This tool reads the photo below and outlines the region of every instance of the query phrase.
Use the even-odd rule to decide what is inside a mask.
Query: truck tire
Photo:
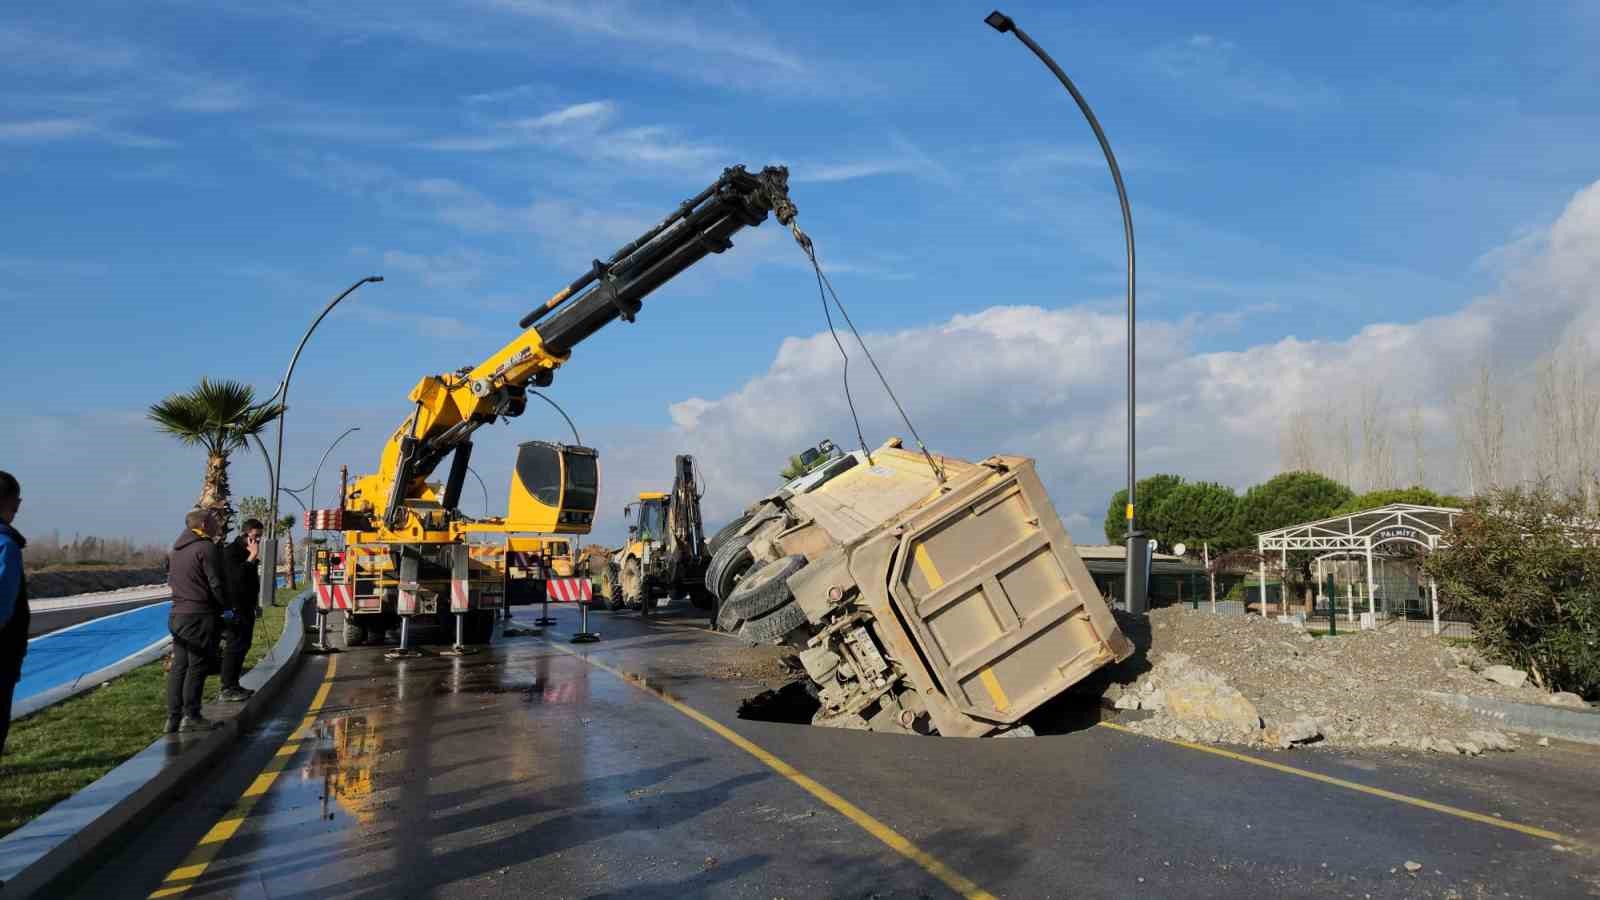
[[[747,513],[740,516],[718,531],[708,542],[708,550],[714,556],[721,546],[727,542],[741,528],[750,521],[751,515]]]
[[[343,615],[343,626],[344,642],[346,647],[353,647],[360,646],[366,643],[368,639],[368,629],[362,624],[356,623],[354,614],[346,610]]]
[[[731,594],[738,581],[754,564],[754,558],[749,549],[752,537],[748,535],[734,537],[725,543],[713,558],[707,572],[705,584],[708,590],[720,601],[725,601]]]
[[[741,638],[752,644],[780,644],[784,637],[796,628],[806,624],[808,620],[797,602],[790,602],[763,616],[745,621],[739,632]]]
[[[805,556],[789,555],[766,563],[746,574],[723,601],[718,622],[731,631],[745,621],[765,616],[794,599],[785,580],[806,565]]]

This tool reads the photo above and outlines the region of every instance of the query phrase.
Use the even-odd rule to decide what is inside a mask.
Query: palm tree
[[[283,412],[282,404],[256,403],[254,388],[239,382],[228,380],[215,381],[202,377],[198,385],[188,392],[174,394],[149,407],[148,416],[163,431],[174,436],[183,444],[205,447],[208,457],[197,507],[229,511],[230,493],[227,470],[230,454],[240,450],[248,451],[248,440],[261,432]]]

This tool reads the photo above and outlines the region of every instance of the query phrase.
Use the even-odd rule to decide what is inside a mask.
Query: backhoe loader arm
[[[769,167],[754,175],[741,166],[726,169],[713,184],[605,261],[595,260],[588,271],[518,322],[525,331],[483,362],[448,375],[424,376],[409,394],[415,412],[393,433],[383,449],[378,471],[357,481],[344,505],[366,510],[394,530],[406,523],[406,500],[437,500],[446,511],[456,507],[474,432],[479,426],[524,412],[527,385],[546,386],[577,344],[619,317],[631,322],[650,293],[709,255],[727,250],[736,231],[761,224],[770,211],[784,226],[792,225],[797,211],[788,196],[786,167]],[[452,451],[456,453],[444,496],[435,498],[425,480]]]

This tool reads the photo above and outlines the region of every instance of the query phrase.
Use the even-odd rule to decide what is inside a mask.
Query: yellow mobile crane
[[[401,653],[409,653],[408,626],[456,620],[456,648],[490,639],[496,614],[505,604],[505,573],[469,550],[469,537],[512,533],[587,534],[591,529],[599,491],[598,455],[591,447],[536,440],[519,445],[505,518],[471,519],[457,508],[477,428],[524,412],[529,386],[546,387],[577,344],[617,318],[632,322],[646,296],[708,255],[730,249],[735,232],[762,224],[769,213],[793,230],[796,210],[788,195],[786,167],[768,167],[755,174],[738,165],[725,170],[714,183],[607,260],[595,260],[589,270],[520,320],[521,334],[482,362],[447,374],[424,376],[408,394],[414,410],[385,443],[376,472],[359,477],[346,489],[339,509],[317,512],[320,520],[343,532],[345,547],[341,569],[318,573],[343,583],[347,642],[358,644],[399,625]],[[452,459],[443,488],[427,479],[448,456]]]

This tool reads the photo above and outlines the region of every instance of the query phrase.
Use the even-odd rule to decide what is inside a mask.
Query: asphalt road
[[[577,617],[566,609],[545,636],[502,638],[485,654],[392,662],[372,648],[308,659],[285,699],[285,713],[242,741],[238,753],[80,886],[79,897],[136,897],[163,887],[197,897],[920,897],[985,892],[1004,897],[1239,896],[1436,897],[1600,895],[1600,790],[1594,778],[1600,753],[1572,744],[1476,759],[1301,751],[1251,756],[1348,782],[1343,786],[1090,724],[1092,716],[1033,740],[964,740],[877,735],[737,719],[737,701],[762,687],[726,662],[744,651],[733,640],[669,620],[643,623],[634,616],[593,615],[601,643],[570,646]],[[336,667],[303,739],[285,742],[321,689],[330,664]],[[1558,833],[1559,840],[1498,826],[1497,821]],[[1489,822],[1416,804],[1446,804]]]

